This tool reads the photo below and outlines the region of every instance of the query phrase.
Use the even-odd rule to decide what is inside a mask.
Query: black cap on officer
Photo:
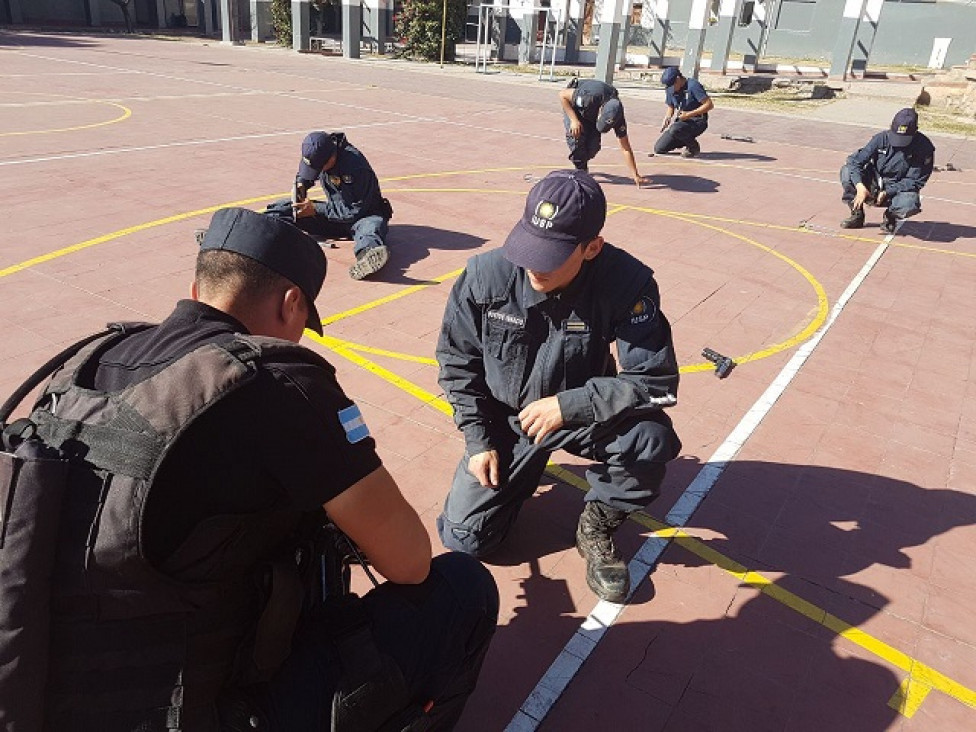
[[[337,146],[331,134],[319,130],[308,134],[302,142],[302,157],[299,165],[298,176],[301,180],[313,181],[318,178],[328,161],[337,152]]]
[[[320,317],[315,306],[315,300],[321,289],[326,274],[327,262],[319,244],[307,234],[281,218],[260,214],[245,208],[226,208],[216,211],[200,245],[200,251],[215,250],[230,251],[254,260],[283,277],[298,287],[306,297],[309,312],[305,326],[322,336],[323,331]]]
[[[561,170],[552,172],[533,186],[528,194],[523,215],[508,237],[503,247],[503,254],[510,261],[520,267],[537,272],[551,272],[559,268],[581,243],[589,242],[599,234],[605,222],[607,204],[602,188],[588,173],[580,170]]]
[[[914,136],[918,130],[918,116],[914,109],[906,108],[899,111],[895,116],[892,121],[889,134],[889,139],[894,147],[904,147],[910,144]]]

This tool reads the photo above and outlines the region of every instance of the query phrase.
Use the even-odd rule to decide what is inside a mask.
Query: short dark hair
[[[197,256],[195,278],[198,288],[213,292],[232,291],[245,299],[258,298],[277,293],[296,286],[287,279],[254,259],[226,250],[201,250]]]

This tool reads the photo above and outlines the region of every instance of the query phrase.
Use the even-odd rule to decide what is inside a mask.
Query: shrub
[[[396,16],[394,24],[395,34],[399,37],[401,44],[398,54],[406,57],[434,61],[440,60],[443,10],[443,0],[404,0],[401,12]],[[463,38],[464,27],[467,11],[467,0],[447,0],[447,20],[445,44],[445,60],[454,60],[455,44]]]
[[[292,28],[292,19],[291,4],[290,0],[272,0],[270,8],[271,19],[272,25],[278,44],[288,46],[293,45]]]

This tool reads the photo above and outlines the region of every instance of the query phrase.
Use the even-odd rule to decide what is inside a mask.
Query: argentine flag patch
[[[368,428],[357,405],[353,405],[337,412],[339,420],[346,433],[347,439],[350,443],[356,443],[368,437],[370,433]]]

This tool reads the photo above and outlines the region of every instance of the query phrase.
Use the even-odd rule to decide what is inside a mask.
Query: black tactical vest
[[[53,377],[30,415],[31,426],[15,451],[0,456],[0,728],[19,731],[218,730],[215,702],[223,688],[268,678],[288,653],[305,592],[290,539],[304,516],[293,510],[272,510],[248,515],[218,516],[201,523],[162,568],[149,565],[142,552],[143,513],[158,470],[179,437],[206,410],[253,379],[264,362],[310,362],[331,371],[333,367],[312,352],[284,340],[242,336],[224,345],[202,345],[147,379],[118,392],[104,393],[79,386],[79,374],[124,334],[121,329],[84,345]]]

